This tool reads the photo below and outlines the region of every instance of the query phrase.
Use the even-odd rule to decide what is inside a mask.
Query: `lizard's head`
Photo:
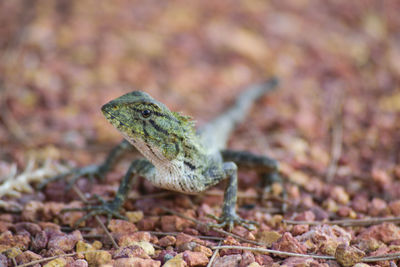
[[[111,101],[102,106],[102,111],[107,120],[124,135],[124,137],[134,145],[144,154],[148,152],[160,154],[170,160],[175,158],[182,150],[182,140],[189,138],[194,134],[194,130],[193,123],[190,118],[171,111],[164,105],[154,99],[146,93],[139,91],[133,91]]]

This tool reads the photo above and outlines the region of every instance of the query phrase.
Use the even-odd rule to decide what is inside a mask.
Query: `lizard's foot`
[[[90,165],[85,167],[80,168],[76,168],[69,171],[50,178],[44,181],[37,186],[38,189],[42,189],[48,184],[52,182],[67,178],[71,176],[66,187],[66,190],[72,189],[71,188],[80,177],[85,176],[89,177],[92,181],[95,177],[99,177],[102,181],[104,178],[105,174],[107,171],[107,166],[103,165]]]
[[[283,185],[283,181],[280,175],[276,171],[276,173],[265,174],[263,175],[263,179],[266,184],[265,183],[263,192],[262,196],[262,199],[266,199],[271,198],[276,201],[280,202],[280,206],[281,212],[285,213],[287,209],[287,193],[284,186]]]
[[[102,203],[99,205],[81,207],[83,208],[70,208],[64,209],[60,212],[81,211],[83,211],[90,212],[75,222],[74,225],[75,228],[79,226],[82,222],[87,220],[92,217],[98,215],[106,215],[107,217],[107,224],[113,217],[124,220],[128,220],[128,218],[124,216],[119,213],[120,204],[115,201],[106,201],[100,197],[96,195],[94,196]]]
[[[210,214],[207,215],[220,223],[209,223],[208,226],[210,227],[219,228],[223,228],[227,227],[230,232],[233,229],[234,225],[240,225],[244,227],[248,230],[255,230],[255,226],[253,225],[258,225],[258,223],[254,221],[243,219],[234,212],[229,214],[224,214],[220,217]]]

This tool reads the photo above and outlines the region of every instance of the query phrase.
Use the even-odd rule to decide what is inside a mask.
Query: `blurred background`
[[[334,156],[339,166],[336,176],[351,178],[369,176],[374,169],[392,170],[400,166],[400,29],[400,1],[355,1],[339,0],[325,1],[307,0],[285,1],[246,0],[158,1],[31,0],[0,1],[0,171],[6,174],[11,163],[17,163],[21,168],[26,164],[26,157],[63,159],[70,163],[82,165],[100,161],[106,151],[122,138],[102,116],[100,110],[102,104],[124,93],[134,90],[144,90],[173,109],[193,116],[200,125],[215,116],[225,108],[246,85],[264,80],[273,75],[281,78],[280,88],[258,104],[247,121],[235,134],[230,146],[275,156],[287,167],[312,170],[313,175],[323,177]],[[335,157],[335,147],[340,149]]]

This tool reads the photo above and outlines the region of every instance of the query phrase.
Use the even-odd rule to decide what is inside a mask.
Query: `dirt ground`
[[[259,0],[145,1],[13,0],[0,3],[0,266],[333,266],[397,266],[400,262],[400,8],[400,1],[355,1],[335,0],[267,1]],[[241,216],[260,223],[253,232],[237,225],[231,233],[207,228],[203,223],[212,221],[206,214],[220,215],[224,187],[223,183],[196,197],[161,190],[142,180],[132,189],[123,211],[130,221],[114,219],[107,224],[104,216],[91,219],[76,229],[72,227],[84,212],[61,212],[63,208],[84,206],[82,196],[92,201],[94,193],[111,200],[131,160],[138,156],[128,153],[104,181],[82,177],[70,191],[65,180],[54,182],[41,189],[37,185],[48,178],[72,168],[101,163],[112,147],[123,139],[102,115],[99,108],[108,101],[132,90],[146,91],[171,109],[192,116],[200,126],[219,114],[249,85],[272,77],[279,77],[280,87],[256,103],[246,120],[233,134],[228,147],[270,156],[279,161],[287,199],[281,197],[282,186],[276,184],[264,193],[259,178],[254,172],[240,171],[238,211]],[[285,211],[280,210],[283,202],[287,207]]]

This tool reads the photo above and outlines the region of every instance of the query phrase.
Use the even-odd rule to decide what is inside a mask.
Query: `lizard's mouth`
[[[105,109],[103,105],[102,110],[102,112],[105,117],[113,126],[117,127],[120,122],[113,114],[106,109]]]
[[[116,119],[111,113],[106,110],[102,108],[102,112],[104,116],[105,116],[107,120],[114,120]]]
[[[113,107],[109,104],[111,103],[108,103],[104,104],[101,108],[102,113],[107,117],[112,117],[114,116],[110,113],[110,109]]]

